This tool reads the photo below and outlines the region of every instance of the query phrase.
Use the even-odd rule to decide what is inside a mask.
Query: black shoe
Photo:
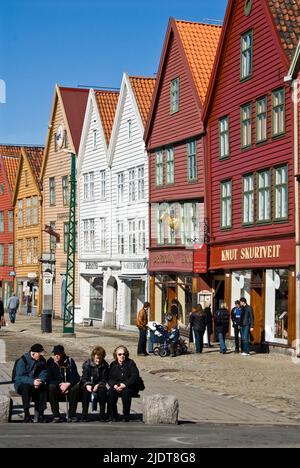
[[[78,422],[78,419],[76,415],[75,416],[73,415],[74,416],[70,416],[67,418],[67,422],[71,423],[75,423]]]
[[[99,417],[99,421],[102,422],[106,422],[107,420],[105,414],[100,413]]]
[[[57,423],[63,422],[62,421],[62,419],[60,414],[55,414],[53,418],[52,422]]]
[[[89,422],[89,420],[88,415],[82,415],[81,421],[84,422]]]
[[[30,416],[29,410],[25,410],[24,417],[24,423],[31,423],[32,421],[31,414]]]
[[[119,420],[119,416],[117,415],[115,415],[111,417],[111,421],[114,422],[118,422]]]
[[[145,352],[147,353],[144,353],[144,356],[149,356],[149,353]]]
[[[130,417],[128,416],[124,416],[124,422],[130,422]]]

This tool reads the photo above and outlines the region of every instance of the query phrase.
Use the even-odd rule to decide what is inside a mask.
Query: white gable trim
[[[108,164],[111,168],[113,161],[116,144],[118,139],[118,135],[123,113],[126,95],[126,91],[128,92],[135,115],[137,119],[138,124],[141,134],[141,139],[143,139],[144,130],[144,126],[142,120],[138,107],[134,93],[132,88],[128,74],[125,71],[123,75],[122,81],[118,103],[113,126],[110,142],[108,150]]]
[[[86,152],[86,145],[90,127],[91,123],[91,119],[94,109],[96,115],[97,123],[97,127],[100,133],[101,138],[102,142],[105,152],[107,160],[108,160],[108,149],[107,145],[104,131],[99,111],[98,106],[95,95],[95,89],[90,89],[87,106],[85,114],[84,122],[80,144],[78,158],[78,172],[80,175],[82,166],[84,161],[84,157]]]

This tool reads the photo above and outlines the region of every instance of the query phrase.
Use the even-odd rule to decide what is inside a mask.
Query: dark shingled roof
[[[267,0],[276,28],[277,28],[282,45],[290,61],[291,62],[297,46],[300,34],[300,0]]]

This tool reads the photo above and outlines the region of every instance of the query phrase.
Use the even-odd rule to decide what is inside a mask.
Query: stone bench
[[[145,424],[149,424],[153,425],[158,424],[178,424],[178,419],[179,407],[178,400],[175,396],[167,395],[155,394],[155,395],[143,397],[142,405],[143,409],[143,421]]]
[[[0,395],[0,424],[4,424],[9,422],[10,420],[12,409],[12,401],[9,397],[4,395]]]

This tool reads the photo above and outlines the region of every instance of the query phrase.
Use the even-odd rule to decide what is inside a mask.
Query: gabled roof
[[[37,188],[40,194],[42,190],[41,175],[42,164],[44,156],[44,147],[35,146],[37,147],[21,147],[21,155],[16,176],[16,182],[14,186],[13,204],[15,204],[20,180],[20,177],[23,165],[22,162],[25,158],[27,160],[28,164]]]
[[[15,156],[20,157],[21,153],[21,150],[22,146],[20,145],[8,145],[0,144],[0,156]]]
[[[270,40],[273,40],[278,46],[279,57],[282,61],[283,65],[288,69],[294,53],[296,49],[299,36],[300,16],[299,8],[300,0],[260,0],[262,9],[265,15],[266,19],[270,25]],[[217,80],[216,79],[217,75],[222,63],[222,54],[227,39],[228,31],[231,26],[232,20],[232,16],[236,3],[242,0],[229,0],[228,3],[224,23],[211,77],[203,112],[203,120],[206,121],[210,104],[212,99]]]
[[[0,156],[1,159],[2,157],[3,165],[6,174],[6,178],[8,182],[11,193],[13,193],[15,184],[16,183],[16,179],[20,157],[21,156]]]
[[[199,95],[202,103],[204,103],[215,58],[215,56],[221,33],[222,26],[216,25],[176,20],[176,24],[189,65]]]
[[[284,50],[290,61],[292,61],[297,46],[300,33],[300,0],[267,0],[268,5],[270,10]]]
[[[41,178],[43,178],[44,173],[47,163],[49,150],[51,142],[50,138],[52,135],[52,129],[58,102],[60,103],[65,121],[69,145],[72,151],[77,155],[79,150],[80,142],[86,108],[89,93],[89,89],[70,88],[62,87],[55,85],[55,89],[50,119],[48,127],[48,131],[46,140],[45,153],[41,171]]]
[[[285,80],[287,81],[293,79],[297,77],[300,70],[300,38],[298,44],[298,45],[292,61],[290,69],[287,76]]]
[[[107,146],[109,146],[109,143],[113,126],[115,115],[116,110],[119,97],[119,91],[113,91],[95,90],[94,92],[96,101],[102,124]]]
[[[129,76],[130,83],[135,96],[138,107],[144,126],[146,125],[147,119],[149,112],[151,104],[153,93],[155,87],[156,79],[152,77],[145,77]]]
[[[191,83],[193,93],[199,109],[202,109],[205,100],[215,56],[217,49],[222,28],[221,26],[203,23],[199,23],[177,20],[170,18],[160,62],[158,75],[145,131],[145,141],[147,146],[155,110],[163,77],[165,66],[167,60],[169,45],[174,36],[180,51],[182,60]]]

